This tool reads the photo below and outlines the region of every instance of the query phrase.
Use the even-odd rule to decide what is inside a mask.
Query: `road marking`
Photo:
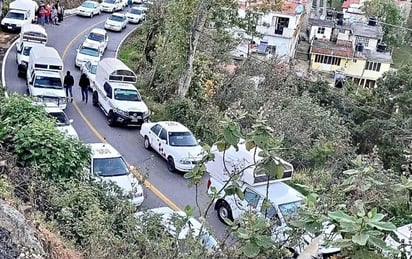
[[[135,176],[144,181],[143,181],[146,188],[150,190],[159,198],[172,209],[176,211],[181,210],[178,206],[153,185],[146,179],[144,179],[143,175],[135,168],[130,171],[135,175]],[[86,124],[95,135],[101,142],[107,142],[105,138],[100,134],[87,118],[81,110],[75,101],[71,104],[73,104],[75,108]],[[99,24],[103,22],[99,22],[87,28],[80,33],[73,39],[71,40],[64,50],[62,57],[63,61],[64,60],[70,47],[72,46],[77,39],[87,31]]]

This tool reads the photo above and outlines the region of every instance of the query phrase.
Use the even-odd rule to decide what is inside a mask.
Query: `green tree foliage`
[[[399,26],[403,25],[404,16],[402,17],[401,9],[395,1],[389,0],[373,0],[365,2],[364,10],[368,16],[374,16],[378,18],[378,21],[383,22],[382,26],[384,31],[384,41],[393,46],[397,46],[404,43],[407,34],[407,30],[403,30],[395,26]]]
[[[55,178],[64,177],[82,177],[78,174],[85,166],[90,153],[89,149],[77,140],[73,139],[64,140],[66,138],[61,132],[56,129],[54,120],[49,118],[41,105],[33,105],[31,100],[18,95],[14,95],[9,98],[5,99],[0,111],[0,116],[2,123],[8,128],[8,136],[3,140],[11,143],[19,161],[29,166],[37,167],[39,172],[46,176]]]

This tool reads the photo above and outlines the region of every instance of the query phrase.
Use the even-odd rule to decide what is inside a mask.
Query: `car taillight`
[[[209,189],[211,185],[211,179],[209,178],[207,182],[207,189]]]

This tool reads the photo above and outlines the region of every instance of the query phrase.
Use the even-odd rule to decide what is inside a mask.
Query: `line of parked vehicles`
[[[100,108],[106,116],[108,125],[112,127],[119,125],[136,125],[140,127],[140,134],[144,140],[144,148],[155,151],[166,161],[168,170],[172,172],[189,172],[201,161],[205,153],[199,142],[188,128],[178,122],[172,121],[149,122],[150,112],[136,87],[137,75],[121,61],[115,58],[102,58],[109,40],[107,30],[122,31],[125,22],[138,23],[144,20],[144,16],[150,4],[130,8],[126,14],[113,13],[107,18],[104,29],[94,28],[85,37],[84,41],[77,50],[75,65],[90,78],[93,105]],[[247,150],[243,142],[238,150],[231,148],[223,154],[214,145],[211,150],[216,159],[205,164],[210,177],[207,184],[208,193],[224,188],[234,172],[243,171],[237,179],[245,197],[242,201],[234,195],[224,196],[224,191],[216,198],[214,207],[221,222],[239,219],[245,211],[252,211],[278,221],[279,225],[273,231],[273,239],[280,241],[287,240],[288,221],[296,213],[304,198],[299,192],[283,182],[291,179],[294,170],[291,164],[279,158],[284,170],[283,179],[268,179],[264,172],[259,172],[253,164],[263,158],[258,157],[259,151]],[[47,46],[47,33],[43,27],[35,24],[28,23],[21,26],[20,36],[16,43],[18,70],[18,76],[25,77],[29,95],[45,106],[45,111],[57,120],[57,127],[69,136],[78,137],[64,111],[67,105],[67,100],[62,82],[64,65],[62,59],[54,48]],[[111,181],[120,186],[136,206],[140,206],[144,200],[143,188],[132,173],[124,158],[114,147],[107,143],[88,143],[92,151],[91,163],[89,170],[90,174],[103,181]],[[89,17],[99,15],[102,11],[113,12],[124,9],[126,5],[124,1],[116,0],[105,0],[100,4],[94,1],[86,1],[76,10],[76,14]],[[213,236],[204,230],[196,219],[190,217],[188,227],[195,228],[193,233],[198,233],[202,228],[202,235],[197,235],[206,248],[217,249],[217,243]],[[161,215],[161,223],[170,234],[174,235],[171,218],[173,213],[169,207],[154,209],[149,212]],[[320,244],[317,255],[325,255],[340,252],[339,248],[327,247]],[[409,239],[410,227],[404,226],[395,233],[401,239]],[[300,246],[290,248],[297,253],[301,252],[312,238],[308,233]],[[321,239],[332,233],[331,229],[325,226],[325,232]],[[387,242],[393,247],[400,245],[393,239]],[[270,204],[269,208],[264,203],[266,195]],[[142,213],[137,213],[136,218],[142,218]],[[183,212],[174,213],[181,218]],[[185,238],[184,234],[179,233],[179,238]]]

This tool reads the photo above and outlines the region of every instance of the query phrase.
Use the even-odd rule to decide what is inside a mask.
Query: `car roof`
[[[91,144],[87,144],[90,146],[93,159],[94,158],[106,158],[121,157],[121,155],[113,146],[108,143],[89,143]]]
[[[92,41],[85,41],[82,43],[82,47],[86,47],[95,49],[99,49],[100,48],[100,44],[98,42]]]
[[[123,18],[124,16],[125,18],[125,14],[121,13],[112,13],[111,17],[112,16],[118,16]]]
[[[105,34],[103,35],[107,34],[107,31],[101,28],[94,28],[88,33],[92,33]]]
[[[285,183],[281,182],[276,182],[274,183],[270,183],[267,190],[267,185],[262,185],[258,186],[250,187],[251,190],[256,192],[262,196],[263,197],[267,196],[266,195],[266,191],[269,191],[268,192],[268,199],[276,205],[284,204],[303,200],[303,195],[299,192]]]
[[[156,123],[160,125],[168,131],[171,132],[184,132],[189,131],[190,133],[190,130],[186,127],[180,123],[175,121],[160,121]]]

